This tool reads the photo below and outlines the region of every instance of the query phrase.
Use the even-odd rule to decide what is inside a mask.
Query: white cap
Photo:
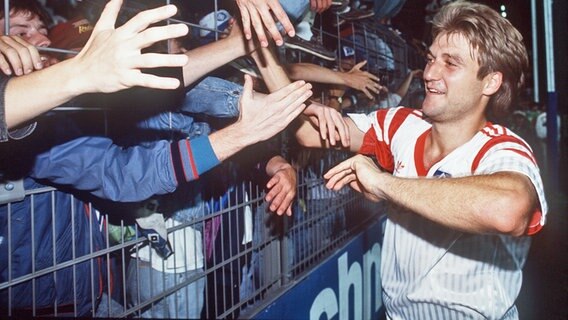
[[[227,27],[228,21],[232,18],[228,11],[221,9],[223,10],[214,11],[208,14],[201,19],[199,23],[200,26],[211,29],[215,29],[216,26],[218,30],[223,30]],[[205,37],[213,35],[212,31],[204,29],[200,29],[200,37]],[[217,21],[217,25],[215,25],[215,20]]]

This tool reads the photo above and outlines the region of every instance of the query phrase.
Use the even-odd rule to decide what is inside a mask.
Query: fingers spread
[[[278,20],[282,25],[282,26],[286,32],[290,37],[294,37],[295,36],[295,32],[294,27],[285,11],[284,11],[280,5],[276,6],[271,6],[271,10]]]
[[[139,33],[135,38],[135,44],[137,48],[146,48],[159,41],[181,37],[186,35],[189,30],[187,26],[183,24],[173,24],[165,26],[153,27],[145,30]]]
[[[368,72],[366,72],[365,75],[367,75],[367,76],[378,84],[380,84],[380,78],[379,78],[373,74]]]
[[[243,5],[238,1],[237,1],[239,9],[241,14],[241,18],[243,27],[243,32],[245,36],[246,39],[249,40],[252,38],[251,29],[250,27],[251,21],[249,13],[245,5]]]
[[[110,0],[106,5],[100,17],[93,30],[93,34],[97,34],[100,30],[113,29],[115,28],[115,24],[122,4],[122,0]]]
[[[118,29],[128,34],[138,33],[147,28],[151,24],[164,20],[171,17],[177,13],[177,8],[173,5],[168,5],[160,7],[154,9],[146,10],[139,13]]]
[[[254,29],[257,37],[262,47],[267,47],[268,45],[267,39],[265,34],[264,31],[264,27],[262,22],[262,18],[261,18],[257,9],[254,5],[248,3],[247,7],[250,17],[252,26]],[[266,10],[262,8],[258,10]]]
[[[360,70],[365,64],[366,66],[367,60],[363,60],[365,61],[362,61],[357,64],[353,67],[353,69],[358,70]]]
[[[362,90],[365,95],[371,100],[375,99],[374,98],[372,94],[371,94],[367,88],[368,87],[364,87],[363,90]]]
[[[260,15],[264,24],[264,25],[275,41],[278,46],[279,44],[279,46],[283,44],[283,40],[281,35],[277,28],[275,23],[269,10],[266,7],[266,10],[264,10],[260,11]],[[261,45],[265,46],[264,45],[261,40]],[[268,45],[268,43],[265,44]]]

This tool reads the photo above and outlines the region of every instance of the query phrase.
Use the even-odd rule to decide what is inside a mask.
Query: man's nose
[[[38,32],[33,33],[28,39],[26,39],[29,43],[37,47],[48,47],[51,43],[51,42],[47,36],[40,33]]]
[[[434,62],[430,64],[427,64],[424,70],[423,75],[423,79],[426,81],[435,80],[439,79],[440,75],[441,68],[439,64],[440,63]]]

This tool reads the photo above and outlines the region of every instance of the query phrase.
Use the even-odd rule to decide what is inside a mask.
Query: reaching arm
[[[219,40],[196,48],[187,52],[188,59],[187,64],[183,67],[184,81],[185,86],[187,86],[208,73],[226,64],[231,61],[244,55],[254,49],[249,42],[244,40],[241,33],[240,28],[236,22],[231,29],[229,36]],[[213,52],[216,54],[211,54]]]
[[[114,26],[121,4],[120,0],[112,0],[106,6],[87,44],[76,57],[39,71],[11,79],[6,87],[5,100],[5,116],[8,127],[12,128],[83,93],[94,92],[113,92],[135,86],[142,86],[161,89],[175,89],[180,85],[177,79],[159,77],[141,73],[139,69],[165,66],[177,67],[186,64],[187,57],[182,55],[141,54],[140,50],[155,42],[185,35],[189,29],[183,25],[173,25],[148,28],[150,24],[169,18],[176,13],[175,6],[167,6],[142,12],[116,30]]]
[[[184,81],[186,87],[208,73],[222,66],[235,59],[250,53],[257,49],[258,44],[252,40],[247,40],[244,36],[238,22],[232,21],[230,28],[229,35],[219,40],[191,50],[185,53],[189,58],[187,64],[183,67]],[[215,52],[214,56],[210,52]]]
[[[412,81],[414,77],[418,77],[422,75],[422,70],[418,69],[409,72],[397,90],[396,93],[397,94],[402,98],[407,94],[409,88]]]
[[[116,201],[129,202],[145,200],[151,196],[173,192],[180,183],[186,182],[198,179],[200,175],[218,164],[218,160],[213,152],[207,137],[201,137],[190,140],[183,140],[175,142],[159,141],[150,145],[124,148],[115,144],[110,138],[90,136],[78,138],[53,147],[48,151],[36,157],[30,176],[39,179],[45,179],[57,184],[71,186],[76,189],[86,191],[100,198]]]
[[[323,176],[329,180],[326,186],[337,191],[347,184],[373,201],[385,199],[410,210],[430,220],[453,229],[474,233],[494,233],[518,236],[526,234],[530,219],[538,206],[537,194],[533,185],[528,177],[522,174],[504,171],[491,174],[457,178],[432,179],[416,178],[401,178],[382,171],[366,156],[358,155],[339,164]]]
[[[330,145],[335,146],[336,141],[341,141],[343,146],[349,146],[349,133],[347,126],[339,113],[334,109],[312,101],[308,107],[304,110],[303,114],[313,123],[318,127],[320,136],[325,140],[329,140]],[[271,48],[261,48],[251,53],[251,55],[256,62],[260,72],[266,85],[270,91],[276,90],[291,82],[284,69],[277,59]],[[301,127],[303,121],[307,121],[306,118],[300,117],[299,121]]]
[[[251,79],[247,78],[241,102],[241,118],[234,124],[222,129],[208,137],[204,136],[192,139],[173,142],[159,141],[149,146],[138,146],[124,148],[114,144],[111,139],[100,137],[83,137],[56,146],[36,158],[31,176],[40,179],[47,179],[54,183],[72,186],[77,189],[87,191],[99,197],[116,201],[140,201],[154,195],[172,192],[181,183],[198,179],[200,175],[243,148],[256,142],[268,139],[281,130],[303,110],[303,103],[310,95],[309,85],[300,82],[294,83],[270,95],[253,95]],[[274,109],[269,113],[264,109]]]
[[[286,65],[286,70],[291,80],[302,80],[314,82],[340,85],[344,85],[363,92],[369,99],[373,99],[373,93],[377,94],[382,86],[379,83],[379,78],[372,74],[366,71],[362,71],[361,68],[366,64],[366,60],[356,65],[348,72],[335,71],[321,66],[309,63],[298,63]]]
[[[325,141],[322,137],[320,128],[318,128],[316,124],[304,118],[298,121],[298,126],[295,132],[295,136],[299,144],[302,146],[310,148],[332,148],[338,146],[332,145],[326,138]],[[342,120],[346,123],[347,134],[349,138],[348,143],[343,145],[348,147],[351,152],[358,152],[363,142],[364,133],[358,129],[351,119],[345,116]]]
[[[270,138],[281,131],[304,110],[305,106],[304,102],[311,96],[311,85],[301,81],[290,84],[268,95],[263,94],[252,91],[252,79],[246,74],[244,87],[240,102],[240,117],[235,123],[210,135],[211,144],[215,153],[220,161],[224,160],[241,150],[245,147]]]

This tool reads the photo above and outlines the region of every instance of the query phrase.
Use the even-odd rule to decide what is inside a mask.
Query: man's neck
[[[466,121],[446,123],[433,123],[431,132],[426,141],[424,152],[424,163],[426,167],[429,167],[442,159],[456,149],[469,141],[486,125],[487,121],[485,117],[481,117],[476,121]]]

